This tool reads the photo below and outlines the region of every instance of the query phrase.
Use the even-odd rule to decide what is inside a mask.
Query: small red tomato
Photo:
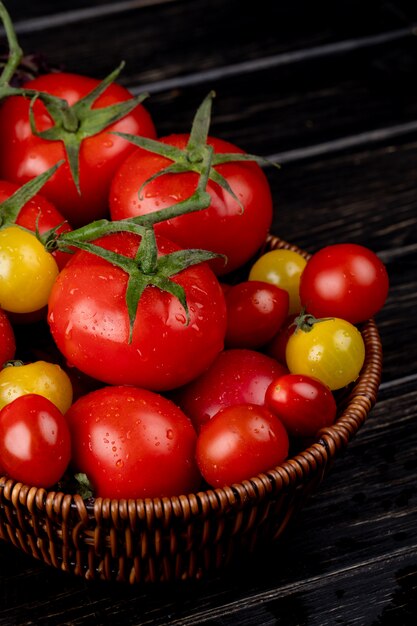
[[[267,343],[277,332],[287,317],[289,306],[289,296],[287,291],[268,283],[260,281],[245,281],[230,287],[225,295],[227,310],[227,326],[225,342],[228,347],[237,348],[258,348]]]
[[[337,411],[336,401],[330,389],[318,380],[309,376],[297,374],[288,374],[278,378],[270,384],[266,393],[266,403],[268,407],[283,423],[291,436],[300,437],[310,437],[315,435],[319,429],[333,424]]]
[[[200,376],[184,387],[175,394],[175,399],[184,411],[191,419],[197,431],[206,422],[222,409],[229,406],[244,404],[251,404],[264,405],[266,391],[271,382],[280,375],[289,372],[283,366],[271,358],[254,350],[242,349],[229,349],[220,353],[208,369]]]
[[[70,231],[72,228],[55,206],[40,194],[36,194],[21,208],[15,223],[33,232],[39,232],[41,235],[55,228],[57,234]],[[0,203],[4,202],[20,188],[19,184],[6,181],[0,180]],[[60,270],[63,268],[72,255],[68,253],[57,250],[52,252]]]
[[[4,363],[8,361],[13,359],[15,355],[16,345],[14,331],[9,319],[4,311],[0,308],[0,370]]]
[[[289,442],[287,432],[278,418],[265,408],[257,405],[246,404],[226,408],[222,410],[203,426],[197,440],[196,457],[200,471],[207,483],[214,487],[220,487],[243,481],[280,464],[288,456]]]
[[[290,315],[274,337],[271,340],[266,347],[266,354],[267,354],[281,363],[286,366],[286,348],[289,338],[294,332],[296,328],[296,324],[294,322],[297,315]]]
[[[387,297],[389,286],[388,275],[384,265],[374,252],[363,246],[349,243],[330,245],[320,250],[310,258],[301,276],[300,283],[300,296],[302,304],[308,312],[317,318],[330,317],[336,317],[344,319],[354,324],[365,321],[377,313],[382,307]]]
[[[61,479],[69,463],[71,455],[71,445],[69,429],[65,418],[58,408],[45,397],[35,394],[28,394],[19,397],[3,408],[0,412],[0,465],[11,478],[29,485],[46,488],[53,486],[57,481]]]

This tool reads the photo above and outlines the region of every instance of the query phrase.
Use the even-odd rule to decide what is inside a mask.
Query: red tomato
[[[266,353],[270,356],[286,366],[286,347],[290,336],[294,333],[296,326],[294,322],[296,315],[290,315],[277,333],[268,344],[266,347]]]
[[[199,248],[226,255],[227,265],[221,259],[211,262],[217,274],[224,274],[242,265],[254,255],[264,242],[272,221],[272,199],[268,182],[261,168],[254,162],[231,162],[214,167],[227,181],[242,205],[216,183],[208,181],[207,190],[211,197],[211,204],[207,209],[168,220],[156,225],[156,232],[186,248]],[[116,173],[111,186],[109,199],[112,219],[118,220],[138,215],[145,215],[187,199],[196,191],[198,174],[191,172],[163,175],[148,183],[143,190],[143,198],[139,199],[138,190],[147,179],[168,166],[170,161],[166,158],[137,148],[124,162]],[[236,146],[220,139],[209,137],[207,143],[213,147],[215,153],[243,153]],[[178,134],[158,140],[164,143],[184,149],[190,135]]]
[[[200,471],[205,480],[213,487],[220,487],[242,481],[273,468],[283,462],[288,455],[289,443],[287,432],[279,419],[265,408],[252,403],[224,408],[202,427],[197,440],[196,457]]]
[[[134,387],[120,386],[103,388],[82,397],[71,407],[66,416],[70,427],[73,450],[73,465],[77,471],[85,473],[92,484],[95,496],[113,498],[136,498],[172,496],[189,493],[198,488],[201,479],[195,461],[196,434],[190,421],[174,403],[155,393]]]
[[[288,314],[289,302],[288,292],[268,283],[257,281],[245,281],[229,288],[226,293],[227,319],[226,346],[237,348],[257,348],[265,344],[274,336],[285,320]]]
[[[139,301],[132,340],[129,344],[129,320],[126,299],[128,276],[125,271],[90,253],[80,251],[75,254],[56,280],[49,301],[48,321],[57,346],[71,364],[90,376],[110,384],[130,384],[159,391],[175,388],[188,382],[204,371],[223,347],[226,322],[226,313],[223,292],[216,277],[205,263],[189,267],[171,278],[184,288],[191,320],[187,323],[184,307],[176,297],[154,286],[146,287]],[[122,233],[108,236],[96,241],[98,245],[133,258],[137,251],[141,237],[128,233]],[[179,249],[169,241],[158,239],[159,254],[164,255]]]
[[[41,195],[37,194],[22,207],[16,221],[17,224],[33,232],[37,231],[42,234],[54,228],[57,228],[57,233],[68,232],[72,229],[61,213],[56,209],[54,205]],[[20,188],[18,184],[4,181],[0,181],[0,204],[9,197]],[[52,253],[61,270],[72,255],[57,250]]]
[[[4,311],[0,309],[0,370],[4,363],[14,358],[16,349],[16,343],[13,328],[10,322],[8,317]]]
[[[81,196],[77,191],[67,162],[60,167],[43,188],[42,192],[75,227],[81,225],[108,214],[108,195],[110,182],[115,170],[134,148],[129,142],[109,133],[116,131],[152,137],[156,136],[154,125],[148,113],[142,105],[138,106],[122,119],[96,134],[83,140],[79,156]],[[62,141],[45,140],[32,134],[29,121],[29,99],[17,96],[9,98],[2,103],[0,110],[0,177],[22,184],[45,171],[66,156]],[[41,76],[26,83],[24,88],[42,91],[62,98],[72,105],[92,91],[101,82],[95,79],[68,73],[54,73]],[[101,108],[132,98],[131,94],[123,87],[113,82],[97,100],[92,108]],[[44,131],[52,126],[52,120],[43,103],[38,99],[32,107],[37,131]]]
[[[285,368],[271,358],[253,350],[239,349],[229,349],[220,353],[210,367],[198,378],[183,388],[175,395],[175,399],[184,411],[192,420],[197,431],[220,410],[229,406],[244,404],[255,404],[263,406],[265,402],[265,394],[268,387],[275,378],[287,372]]]
[[[0,464],[6,473],[15,480],[31,485],[47,488],[52,486],[61,479],[69,463],[71,455],[71,446],[70,435],[67,423],[63,415],[55,405],[45,397],[34,394],[28,394],[19,397],[3,408],[0,412]]]
[[[331,391],[325,384],[314,378],[305,375],[295,374],[288,374],[277,378],[271,383],[266,393],[266,405],[283,423],[290,435],[298,437],[310,437],[315,435],[319,429],[333,424],[337,411],[336,401]]]
[[[301,276],[300,287],[300,295],[302,303],[309,313],[318,318],[325,317],[336,317],[344,319],[354,324],[365,321],[377,313],[385,302],[388,293],[389,283],[388,275],[384,265],[374,252],[365,247],[355,244],[346,243],[330,245],[320,250],[310,258]]]

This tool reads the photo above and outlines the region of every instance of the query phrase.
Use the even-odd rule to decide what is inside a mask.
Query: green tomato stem
[[[0,204],[0,228],[2,228],[15,223],[21,210],[42,188],[49,179],[53,176],[56,171],[65,161],[62,160],[40,175],[30,180],[19,188],[8,198],[1,203]]]
[[[271,164],[265,159],[252,154],[232,153],[226,153],[213,154],[213,148],[207,143],[211,117],[212,101],[215,95],[214,91],[211,91],[200,105],[194,117],[186,147],[183,149],[155,140],[130,134],[115,132],[115,134],[148,151],[169,159],[172,163],[149,178],[142,184],[138,192],[140,196],[144,187],[156,178],[165,174],[196,172],[199,176],[199,188],[205,190],[209,179],[213,181],[234,198],[243,212],[244,208],[240,200],[236,195],[226,179],[214,167],[215,165],[233,162],[252,161],[256,162],[260,165]]]
[[[331,317],[321,318],[316,318],[311,314],[307,313],[304,308],[300,313],[294,320],[293,324],[296,328],[296,331],[300,330],[304,332],[309,332],[313,329],[314,325],[321,322],[334,320],[335,318]]]
[[[0,18],[3,23],[8,42],[9,50],[9,58],[0,76],[0,86],[7,86],[12,78],[23,57],[23,51],[18,42],[11,18],[2,1],[0,3]]]

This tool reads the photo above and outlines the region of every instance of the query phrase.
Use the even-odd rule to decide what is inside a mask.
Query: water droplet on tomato
[[[166,433],[166,435],[167,439],[172,440],[174,438],[174,434],[172,429],[168,429]]]
[[[184,324],[186,323],[186,316],[183,314],[177,314],[176,313],[175,318],[179,323]]]

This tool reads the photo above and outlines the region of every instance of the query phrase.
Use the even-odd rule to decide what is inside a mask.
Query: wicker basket
[[[235,554],[253,551],[257,545],[275,540],[280,536],[294,514],[327,473],[334,459],[345,447],[364,422],[376,399],[381,373],[382,353],[378,330],[371,319],[361,329],[366,349],[366,360],[358,381],[338,400],[338,418],[333,426],[320,430],[314,443],[281,465],[241,483],[222,488],[177,497],[133,500],[112,500],[97,498],[93,504],[86,504],[80,496],[48,491],[16,482],[5,477],[0,478],[0,538],[49,565],[85,578],[124,581],[131,583],[198,578],[231,562]],[[267,242],[268,248],[287,248],[309,256],[296,247],[271,236]]]

